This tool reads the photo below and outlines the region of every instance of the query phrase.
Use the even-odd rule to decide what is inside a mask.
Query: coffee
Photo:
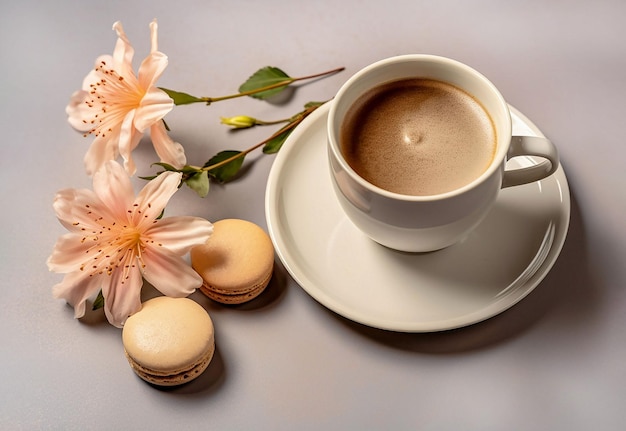
[[[492,119],[480,103],[466,92],[450,84],[435,80],[410,78],[386,83],[374,88],[359,98],[348,110],[340,131],[340,145],[345,158],[349,164],[362,178],[379,187],[400,194],[421,196],[438,194],[454,190],[471,182],[485,171],[494,157],[496,145],[496,134]]]

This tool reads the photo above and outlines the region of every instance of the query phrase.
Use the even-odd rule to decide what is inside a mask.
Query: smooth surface
[[[186,298],[179,298],[157,297],[145,302],[140,311],[129,318],[122,331],[122,339],[125,350],[134,361],[157,374],[173,374],[190,368],[204,357],[214,344],[214,330],[212,322],[208,314],[193,301]]]
[[[23,0],[0,5],[0,129],[3,134],[0,149],[0,240],[0,347],[0,429],[5,430],[199,430],[569,430],[618,430],[626,423],[626,224],[626,187],[624,130],[626,82],[626,4],[622,1],[387,1],[383,2],[341,1],[294,2],[272,1],[120,1],[96,2]],[[201,164],[220,150],[246,148],[269,136],[274,127],[230,133],[219,122],[219,116],[249,115],[270,120],[294,115],[308,101],[330,99],[347,77],[371,62],[397,54],[416,52],[439,54],[465,62],[485,74],[499,88],[508,102],[527,115],[558,146],[572,197],[571,225],[562,252],[546,278],[522,301],[498,316],[462,329],[432,334],[406,334],[372,329],[336,315],[306,294],[277,262],[274,280],[259,299],[239,307],[217,306],[197,291],[192,297],[209,310],[215,326],[216,353],[205,374],[189,384],[170,390],[158,390],[135,377],[124,356],[120,330],[108,325],[99,312],[76,322],[71,308],[52,298],[51,288],[62,276],[48,272],[45,263],[58,236],[65,232],[52,213],[53,194],[64,187],[92,187],[81,162],[91,140],[70,129],[63,109],[99,54],[111,53],[116,40],[111,24],[120,18],[136,51],[137,66],[149,50],[149,21],[159,19],[159,47],[171,61],[158,85],[197,95],[222,95],[234,90],[259,67],[272,64],[295,76],[346,66],[345,72],[297,87],[292,99],[278,106],[244,98],[207,106],[180,106],[166,117],[174,137],[185,146],[190,163]],[[183,187],[167,208],[168,214],[247,219],[265,228],[264,193],[274,156],[250,153],[244,177],[224,186],[214,184],[205,200]],[[153,173],[154,152],[148,142],[141,143],[135,155],[141,176]]]
[[[341,206],[348,219],[363,232],[378,243],[395,250],[410,252],[427,252],[440,250],[458,242],[476,227],[491,209],[502,187],[535,182],[546,177],[559,167],[558,153],[549,139],[535,139],[520,146],[518,140],[512,140],[511,115],[506,101],[494,85],[482,74],[464,63],[446,57],[423,54],[391,56],[369,65],[350,77],[340,89],[330,105],[327,122],[327,133],[332,184]],[[380,88],[418,77],[443,82],[461,90],[460,100],[470,99],[469,105],[451,100],[438,101],[432,92],[424,99],[406,101],[398,94],[390,98],[390,107],[401,104],[406,117],[383,108]],[[547,157],[551,170],[546,170],[542,165],[502,172],[506,161],[512,154]],[[405,151],[394,151],[400,137],[395,132],[412,134],[411,127],[422,136]],[[487,146],[487,154],[476,158],[453,148],[461,141],[466,148],[471,140],[471,152],[482,153],[480,146]],[[377,105],[369,116],[363,100],[369,98],[378,90]],[[472,133],[471,128],[483,128],[489,122],[489,134],[482,130]],[[466,113],[450,111],[453,105],[467,109]],[[381,121],[386,121],[389,130],[377,131]],[[370,136],[348,137],[357,130]],[[368,161],[357,161],[361,151]],[[404,134],[403,139],[410,143],[412,139]],[[496,146],[490,149],[485,139]],[[456,122],[462,116],[467,123]],[[453,160],[444,164],[441,158]],[[482,157],[482,163],[473,166]],[[402,93],[410,94],[406,87]]]
[[[349,219],[371,238],[383,245],[398,250],[410,252],[427,252],[442,249],[458,241],[481,221],[495,201],[502,184],[502,170],[511,136],[511,117],[505,100],[490,81],[467,65],[447,57],[417,54],[391,57],[369,65],[351,77],[339,90],[330,107],[328,118],[328,131],[329,153],[333,184],[342,208]],[[343,127],[343,119],[365,91],[390,81],[416,76],[445,81],[472,95],[488,113],[496,135],[496,144],[494,157],[483,172],[471,181],[442,193],[423,196],[397,193],[380,187],[358,174],[343,156],[344,150],[339,143],[339,129]]]
[[[215,352],[214,327],[210,317],[204,308],[189,298],[173,298],[161,296],[144,302],[140,311],[128,318],[122,330],[122,339],[125,355],[133,371],[145,381],[158,386],[175,386],[187,383],[201,376],[208,366]]]
[[[251,300],[257,294],[256,290],[265,288],[273,270],[274,260],[274,251],[272,243],[267,233],[260,226],[245,220],[233,219],[217,220],[213,225],[215,230],[206,244],[194,247],[189,254],[192,266],[203,279],[206,289],[216,293],[216,300],[222,295],[230,296],[233,303],[244,302],[246,297]]]
[[[326,132],[329,103],[310,116],[290,137],[277,157],[269,176],[266,201],[266,216],[269,230],[279,256],[290,274],[310,295],[336,313],[360,323],[381,329],[412,332],[449,330],[478,322],[506,310],[530,293],[543,279],[556,261],[566,237],[570,213],[570,194],[565,174],[561,167],[557,174],[535,184],[511,188],[501,193],[486,219],[464,240],[446,249],[431,253],[402,253],[381,246],[368,238],[354,226],[343,212],[332,187],[328,163]],[[513,133],[542,136],[540,131],[522,115],[512,108]],[[536,161],[528,157],[511,159],[508,167],[512,169],[536,165]]]

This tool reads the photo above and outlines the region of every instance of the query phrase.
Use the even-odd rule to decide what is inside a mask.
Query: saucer
[[[422,254],[411,254],[388,249],[367,238],[344,215],[333,192],[327,160],[326,139],[326,123],[329,107],[328,102],[305,119],[289,137],[278,154],[269,175],[266,193],[266,215],[269,233],[279,258],[295,281],[314,299],[332,311],[353,321],[376,328],[401,332],[432,332],[462,327],[487,319],[508,309],[528,295],[543,279],[556,261],[565,240],[569,223],[570,201],[567,179],[561,166],[552,176],[539,182],[503,189],[488,216],[465,240],[440,251]],[[511,107],[514,135],[544,136],[540,130],[520,112]],[[517,157],[508,162],[510,168],[532,165],[538,163],[531,157]]]

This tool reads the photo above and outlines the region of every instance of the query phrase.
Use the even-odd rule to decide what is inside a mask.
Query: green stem
[[[302,77],[290,78],[280,82],[256,89],[220,97],[200,97],[198,101],[204,102],[208,104],[224,100],[247,96],[278,88],[287,86],[295,82],[305,80],[311,79],[339,72],[345,69],[345,67],[341,67],[332,70]]]
[[[255,125],[265,126],[268,125],[273,125],[277,124],[284,123],[291,121],[291,118],[286,118],[284,119],[277,120],[271,121],[265,121],[257,119],[256,118]]]
[[[278,130],[268,138],[249,148],[229,158],[215,164],[203,168],[195,167],[198,169],[204,171],[211,171],[227,164],[241,157],[242,157],[264,145],[283,133],[294,128],[298,125],[309,115],[322,105],[316,105],[308,108],[298,114],[295,115],[289,119],[291,122]]]

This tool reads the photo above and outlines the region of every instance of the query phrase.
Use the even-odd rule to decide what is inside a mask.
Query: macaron
[[[222,304],[240,304],[254,299],[264,291],[272,277],[274,265],[274,249],[270,238],[262,228],[251,222],[238,219],[225,219],[214,222],[214,229],[212,234],[205,244],[196,246],[191,249],[190,256],[192,266],[203,279],[203,284],[200,289],[206,296]]]
[[[128,318],[123,326],[122,337],[125,355],[133,371],[142,379],[155,385],[164,386],[174,386],[188,382],[200,376],[210,363],[215,351],[214,326],[209,315],[203,307],[189,298],[174,298],[162,296],[151,299],[143,303],[141,310]]]

